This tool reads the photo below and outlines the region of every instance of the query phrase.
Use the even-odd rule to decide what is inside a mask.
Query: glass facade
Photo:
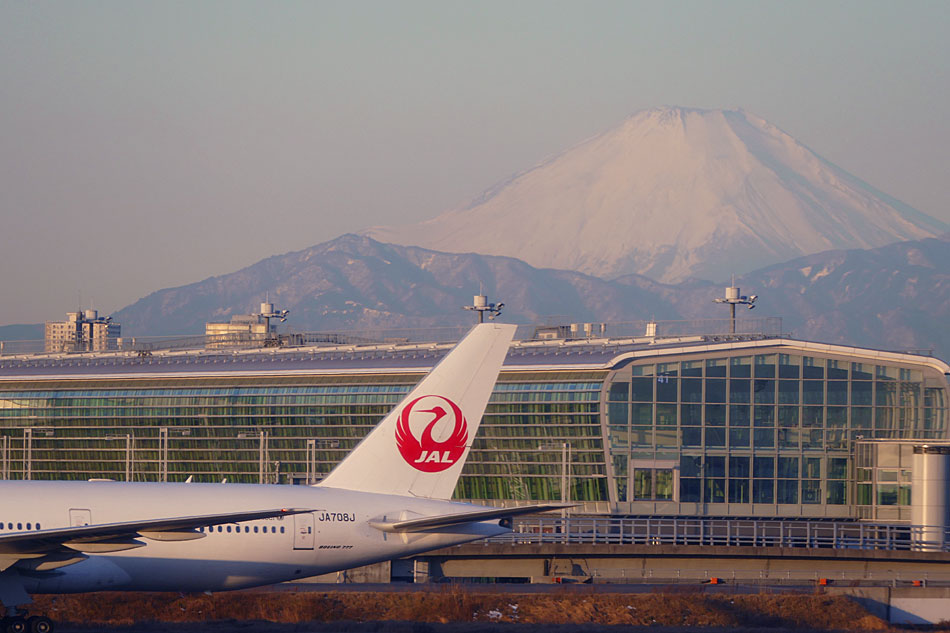
[[[181,481],[190,476],[196,481],[266,482],[319,481],[409,390],[422,375],[375,375],[359,377],[334,377],[165,380],[151,388],[129,388],[129,381],[85,381],[81,388],[59,382],[5,384],[0,394],[0,474],[14,478],[49,479],[105,478],[141,481]],[[456,498],[487,500],[560,499],[565,478],[572,489],[563,497],[603,503],[608,501],[599,405],[603,372],[508,373],[497,383],[456,492]],[[570,461],[565,460],[564,447],[570,447]]]
[[[905,520],[911,482],[900,452],[892,460],[885,441],[948,439],[947,379],[938,360],[893,354],[870,363],[842,347],[737,342],[720,348],[680,346],[640,351],[624,348],[586,365],[583,357],[542,353],[545,369],[506,368],[500,376],[454,496],[481,502],[574,501],[583,504],[575,511],[629,515],[841,517]],[[292,376],[269,375],[263,370],[242,375],[153,377],[132,373],[126,378],[0,379],[0,477],[42,479],[110,478],[118,480],[153,481],[312,482],[318,481],[417,383],[422,373],[372,373],[345,375],[315,369]],[[875,440],[875,455],[862,453],[863,440]]]
[[[855,440],[866,438],[939,440],[947,438],[947,382],[937,369],[855,362],[851,359],[796,353],[755,353],[739,350],[730,353],[681,355],[677,358],[652,358],[647,362],[637,360],[610,375],[605,390],[607,444],[610,455],[612,497],[619,512],[633,514],[653,513],[761,516],[861,516],[853,507],[868,503],[869,495],[883,495],[895,504],[909,503],[909,489],[898,482],[899,470],[893,472],[895,479],[868,492],[863,482],[852,488],[852,451]],[[656,487],[651,481],[659,476],[671,484]],[[669,464],[651,471],[642,465]]]
[[[916,442],[883,442],[875,440],[857,440],[855,447],[855,504],[858,517],[877,521],[906,520],[911,519],[911,503],[913,450]]]

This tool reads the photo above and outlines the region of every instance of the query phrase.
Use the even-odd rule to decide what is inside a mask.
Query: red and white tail
[[[476,325],[350,453],[319,485],[358,491],[446,499],[451,497],[516,329],[515,325],[489,323]]]

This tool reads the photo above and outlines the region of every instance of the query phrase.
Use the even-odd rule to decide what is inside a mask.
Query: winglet
[[[451,497],[516,329],[515,325],[488,323],[475,326],[436,366],[319,485],[358,491],[446,499]]]

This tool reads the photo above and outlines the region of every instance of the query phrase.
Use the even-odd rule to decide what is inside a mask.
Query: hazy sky
[[[36,2],[0,0],[0,324],[58,320],[81,301],[108,314],[153,291],[234,271],[268,256],[296,250],[374,225],[417,221],[462,204],[491,185],[618,123],[637,110],[665,104],[710,108],[744,108],[766,118],[833,162],[922,211],[950,222],[950,2],[766,2],[506,1],[358,2]]]

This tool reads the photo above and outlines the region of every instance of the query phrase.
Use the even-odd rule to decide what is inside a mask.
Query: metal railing
[[[590,567],[585,569],[586,575],[596,582],[627,583],[687,584],[708,583],[714,577],[718,583],[754,585],[815,585],[888,586],[892,587],[907,586],[945,586],[950,583],[950,570],[873,569],[863,566],[850,569],[828,566],[811,566],[807,569],[738,569],[734,566],[730,567],[700,566],[693,568],[657,568],[642,565],[629,567]]]
[[[734,325],[736,331],[732,332],[733,320],[726,318],[679,320],[641,320],[626,322],[605,323],[605,334],[613,338],[626,337],[642,337],[648,335],[660,337],[703,336],[733,338],[740,336],[779,336],[783,334],[781,317],[736,318]]]
[[[0,356],[25,356],[41,354],[78,354],[124,352],[153,353],[188,350],[211,349],[220,351],[276,347],[436,343],[453,343],[461,339],[470,326],[456,326],[394,329],[384,328],[314,332],[273,333],[268,335],[244,333],[231,333],[207,335],[149,336],[123,337],[121,343],[113,341],[115,348],[93,352],[76,349],[60,349],[54,352],[44,352],[44,340],[20,341],[0,341]],[[782,335],[782,320],[778,316],[736,320],[736,334],[730,333],[731,319],[711,319],[650,321],[645,320],[605,323],[564,323],[556,325],[519,324],[515,339],[519,341],[537,341],[551,336],[563,340],[574,341],[652,337],[664,338],[690,336],[704,336],[713,340],[752,336],[771,337]]]
[[[875,550],[950,551],[950,530],[925,526],[847,521],[818,521],[794,520],[682,518],[537,517],[516,520],[512,533],[486,539],[490,543],[533,544],[675,545],[800,548],[821,548]]]

